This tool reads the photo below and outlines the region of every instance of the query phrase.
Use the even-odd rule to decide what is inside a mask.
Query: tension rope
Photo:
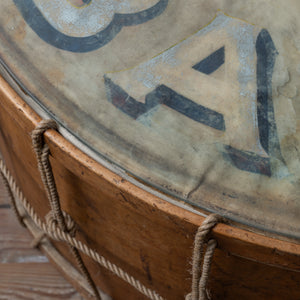
[[[31,246],[37,247],[45,238],[49,238],[67,243],[82,274],[93,292],[95,299],[102,300],[96,285],[83,261],[80,252],[88,256],[110,271],[117,276],[125,281],[150,299],[155,300],[165,300],[159,294],[148,288],[139,281],[76,238],[77,226],[72,217],[62,210],[58,193],[51,165],[49,158],[50,154],[50,149],[44,139],[44,133],[49,129],[57,130],[57,124],[52,120],[42,120],[32,132],[32,140],[33,146],[37,159],[38,167],[51,209],[51,210],[46,216],[44,221],[38,216],[34,209],[25,197],[7,168],[2,159],[0,159],[0,173],[12,205],[12,208],[20,224],[25,228],[24,218],[30,218],[40,230],[39,234],[35,236]],[[192,283],[191,292],[184,298],[187,300],[209,300],[209,295],[207,288],[208,280],[212,262],[217,243],[211,236],[212,229],[219,223],[225,222],[224,218],[215,214],[211,214],[206,218],[198,229],[194,241],[194,247],[192,261]],[[16,199],[18,199],[27,214],[23,215],[20,213]]]

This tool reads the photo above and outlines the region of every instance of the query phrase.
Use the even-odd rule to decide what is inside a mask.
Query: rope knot
[[[71,217],[71,216],[64,211],[62,211],[66,227],[66,232],[70,234],[73,237],[75,237],[78,227],[74,220]],[[50,211],[46,216],[45,218],[47,226],[50,232],[54,233],[54,236],[57,236],[57,234],[55,234],[60,227],[58,222],[55,217],[52,211]]]
[[[43,134],[49,129],[57,130],[59,128],[58,127],[57,123],[53,120],[42,120],[31,133],[32,141],[34,150],[38,153],[41,153],[43,147],[45,143],[44,141]]]

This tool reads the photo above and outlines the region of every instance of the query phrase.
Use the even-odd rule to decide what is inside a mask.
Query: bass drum
[[[191,268],[194,238],[197,229],[211,212],[226,218],[228,224],[218,224],[210,234],[219,243],[213,257],[207,289],[212,299],[300,299],[300,158],[300,101],[299,97],[300,79],[300,2],[295,0],[279,1],[250,0],[246,1],[163,0],[126,1],[104,0],[9,0],[0,2],[0,125],[0,149],[8,168],[40,219],[44,220],[51,208],[41,180],[30,135],[41,119],[54,119],[58,125],[58,131],[50,130],[45,133],[45,141],[50,149],[50,160],[61,208],[77,225],[76,239],[165,299],[183,299],[191,290],[192,281]],[[144,295],[96,261],[84,253],[82,258],[93,280],[100,289],[114,299],[143,299]],[[51,240],[52,250],[40,240],[40,247],[86,297],[90,294],[78,278],[74,260],[64,242]]]

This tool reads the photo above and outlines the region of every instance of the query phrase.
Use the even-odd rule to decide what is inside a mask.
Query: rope
[[[12,203],[16,203],[16,198],[19,200],[30,218],[31,218],[38,228],[45,233],[51,238],[58,241],[63,241],[67,242],[80,251],[94,260],[117,276],[122,279],[129,284],[134,287],[140,292],[152,300],[164,300],[164,298],[159,295],[154,291],[146,287],[141,283],[133,277],[117,266],[106,259],[98,253],[90,248],[85,244],[73,237],[69,232],[65,232],[60,229],[57,225],[55,226],[42,221],[37,214],[34,209],[30,204],[23,194],[8,170],[0,158],[0,173],[5,177],[12,192],[12,196],[10,199]]]
[[[214,227],[219,223],[225,221],[222,217],[216,214],[211,214],[205,219],[199,228],[195,236],[194,244],[193,257],[192,280],[192,289],[191,293],[186,296],[186,300],[208,300],[207,287],[211,265],[214,252],[217,245],[216,241],[213,239],[208,240],[209,235]],[[206,250],[204,255],[204,247],[206,243],[207,245]],[[201,269],[201,263],[203,260],[202,267],[202,272]]]
[[[56,122],[52,120],[42,120],[32,132],[32,138],[33,148],[36,154],[38,166],[45,189],[47,193],[48,199],[51,207],[51,211],[54,219],[58,224],[57,224],[60,229],[65,232],[69,232],[61,206],[57,189],[55,182],[53,173],[49,158],[50,152],[49,146],[44,142],[43,135],[48,129],[52,129],[56,130],[57,126]],[[81,256],[78,250],[73,246],[69,244],[70,249],[79,268],[86,279],[89,285],[93,291],[95,298],[100,300],[101,298],[97,288],[89,272],[85,265]]]
[[[61,229],[65,231],[67,230],[61,208],[58,194],[52,170],[49,159],[50,150],[48,146],[44,141],[43,134],[49,129],[57,130],[57,125],[55,121],[51,120],[42,120],[32,132],[32,140],[33,148],[36,154],[38,164],[38,168],[49,200],[52,212],[55,218],[58,222]]]
[[[14,202],[14,198],[13,191],[15,186],[10,184],[7,179],[7,176],[10,175],[8,170],[1,159],[0,160],[0,168],[1,170],[0,175],[4,184],[5,189],[6,189],[8,197],[9,197],[12,207],[14,213],[21,226],[26,227],[25,223],[23,222],[24,216],[21,215],[18,209],[15,200]]]
[[[25,197],[8,170],[1,158],[0,161],[0,174],[2,178],[14,211],[20,223],[25,227],[23,220],[26,216],[22,216],[17,207],[16,198],[20,201],[27,214],[41,231],[41,234],[34,239],[32,245],[37,247],[42,240],[48,236],[54,240],[66,242],[69,246],[80,269],[93,291],[96,298],[101,299],[98,290],[82,260],[79,251],[86,255],[117,276],[122,279],[151,300],[165,300],[159,294],[143,285],[142,283],[83,243],[75,238],[77,226],[70,216],[61,209],[59,198],[49,158],[50,151],[48,145],[44,143],[43,136],[44,132],[50,129],[57,129],[56,123],[50,119],[39,123],[37,127],[32,134],[33,146],[37,157],[38,165],[51,208],[50,213],[45,217],[46,222],[42,221]],[[192,292],[185,297],[186,300],[205,300],[209,299],[207,292],[207,286],[213,255],[217,244],[214,239],[208,239],[213,228],[219,223],[225,221],[220,215],[212,214],[205,219],[195,235],[193,255],[192,284]],[[200,265],[203,259],[202,270]],[[206,243],[206,250],[204,255],[204,249]]]

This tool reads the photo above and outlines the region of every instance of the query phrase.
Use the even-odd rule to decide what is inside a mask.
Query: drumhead
[[[8,0],[0,2],[0,53],[2,65],[41,109],[91,150],[147,184],[196,207],[219,213],[238,222],[268,231],[299,238],[300,218],[299,180],[300,176],[300,113],[299,89],[300,75],[300,3],[295,0],[280,1],[242,0],[233,1],[173,0],[118,1],[114,0]]]

